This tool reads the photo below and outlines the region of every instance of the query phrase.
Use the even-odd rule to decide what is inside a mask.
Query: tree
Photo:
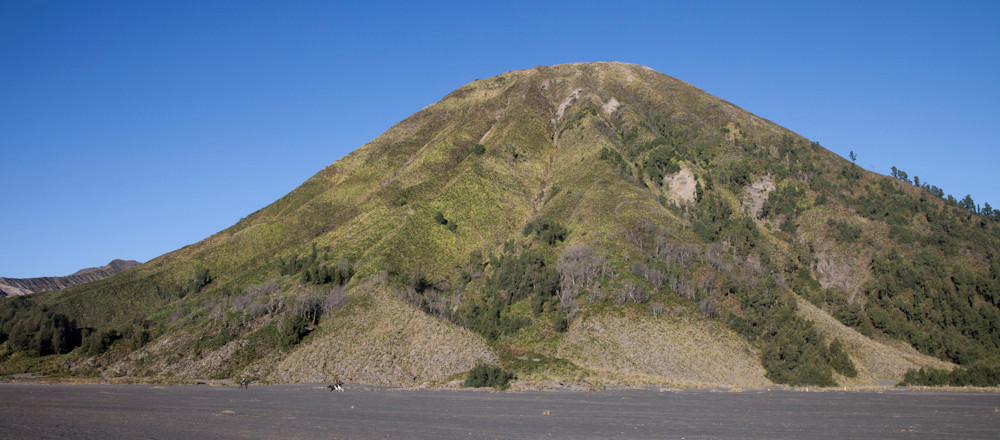
[[[853,164],[854,163],[856,162],[857,156],[853,150],[851,152],[850,150],[849,157]]]
[[[963,200],[959,203],[960,207],[967,210],[971,212],[977,212],[976,205],[973,200],[971,195],[967,194]]]
[[[908,174],[905,171],[901,170],[894,166],[892,166],[891,169],[891,176],[895,178],[899,179],[905,182],[909,182],[908,178]]]
[[[918,187],[920,187],[920,181],[919,177],[915,175],[913,181],[914,185]]]

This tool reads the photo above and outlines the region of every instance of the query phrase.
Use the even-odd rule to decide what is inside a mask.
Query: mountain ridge
[[[82,269],[70,275],[62,276],[27,278],[12,278],[0,277],[0,297],[9,296],[23,295],[41,292],[59,290],[76,285],[103,279],[141,264],[139,261],[115,259],[106,265]]]

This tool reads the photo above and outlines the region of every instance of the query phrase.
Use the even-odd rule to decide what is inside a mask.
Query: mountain
[[[60,290],[72,286],[103,279],[141,264],[137,261],[115,259],[105,266],[83,269],[67,276],[29,278],[25,279],[9,278],[0,277],[0,297],[22,295],[40,292]]]
[[[996,221],[898,173],[890,177],[866,171],[815,143],[686,83],[641,66],[617,63],[585,63],[532,68],[471,82],[393,126],[382,135],[322,170],[289,194],[217,234],[119,275],[54,293],[0,301],[0,373],[32,371],[123,376],[199,378],[249,377],[272,382],[329,381],[335,376],[366,383],[409,386],[516,376],[519,387],[667,384],[682,386],[857,385],[900,381],[908,371],[972,371],[982,365],[999,365],[1000,242]]]

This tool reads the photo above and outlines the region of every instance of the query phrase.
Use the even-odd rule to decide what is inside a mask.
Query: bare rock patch
[[[697,190],[697,181],[690,167],[684,166],[676,173],[664,177],[664,186],[669,188],[668,193],[670,200],[677,204],[690,204],[696,202]]]

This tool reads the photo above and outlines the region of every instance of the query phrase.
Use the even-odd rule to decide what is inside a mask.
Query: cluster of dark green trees
[[[556,330],[565,331],[569,324],[565,313],[559,310],[558,303],[559,275],[555,265],[547,262],[543,252],[537,248],[520,246],[511,241],[506,244],[502,253],[490,257],[489,264],[493,269],[489,276],[485,279],[479,295],[474,296],[463,302],[458,312],[453,317],[453,321],[482,335],[488,340],[494,341],[504,335],[514,334],[521,328],[531,323],[532,318],[511,312],[511,306],[528,298],[531,312],[536,317],[551,315]],[[548,246],[565,241],[569,232],[561,223],[545,219],[538,219],[528,223],[524,230],[524,235]],[[467,273],[462,278],[469,278]]]
[[[126,348],[130,350],[135,350],[142,347],[152,339],[152,334],[151,323],[144,321],[134,321],[124,325],[107,327],[95,330],[87,329],[80,350],[85,355],[91,356],[100,354],[106,352],[116,343],[124,343]]]
[[[911,182],[908,173],[892,165],[890,175],[893,177],[921,188],[927,191],[931,194],[945,200],[950,204],[961,208],[972,213],[979,214],[988,219],[996,222],[1000,222],[1000,211],[992,207],[989,203],[985,203],[981,206],[974,201],[969,193],[963,199],[958,200],[950,194],[946,196],[944,190],[926,182],[921,183],[919,176],[914,176]]]
[[[874,183],[865,184],[855,198],[845,197],[844,201],[861,215],[889,226],[889,237],[899,245],[871,261],[872,278],[865,287],[868,299],[864,307],[831,296],[826,304],[841,321],[870,336],[876,330],[906,341],[922,352],[962,364],[969,364],[981,358],[1000,353],[1000,241],[990,226],[969,215],[960,215],[958,208],[926,197],[912,197],[890,180],[884,179]],[[851,240],[861,236],[857,229],[834,222],[829,234]],[[972,268],[963,253],[981,254],[987,270]]]
[[[30,356],[39,356],[68,353],[82,344],[84,332],[74,320],[61,313],[55,313],[39,307],[29,307],[29,301],[21,297],[0,302],[0,343],[7,342],[11,351],[17,353],[24,353]]]
[[[931,368],[922,368],[918,370],[909,370],[905,375],[900,385],[923,386],[995,386],[1000,385],[1000,357],[991,357],[976,362],[971,365],[956,368],[951,371]]]
[[[680,167],[674,159],[675,152],[673,148],[666,145],[666,138],[657,138],[652,142],[655,146],[649,154],[643,168],[644,173],[654,185],[662,186],[663,177],[680,171]]]
[[[737,252],[742,255],[746,255],[753,251],[757,244],[760,234],[755,223],[746,215],[736,215],[730,203],[722,196],[715,192],[709,192],[697,205],[694,210],[694,214],[691,219],[694,232],[707,242],[726,242],[736,247]]]
[[[527,237],[534,234],[540,241],[549,245],[554,245],[558,242],[564,242],[569,232],[565,226],[558,222],[553,220],[537,219],[526,224],[522,234]]]
[[[762,207],[762,215],[766,217],[778,215],[795,216],[803,212],[804,206],[800,203],[800,199],[805,195],[805,191],[797,184],[791,183],[786,185],[781,185],[771,192]]]
[[[874,260],[871,267],[874,278],[867,286],[872,302],[863,313],[856,314],[861,325],[867,326],[866,317],[876,329],[904,340],[923,352],[961,364],[968,364],[991,354],[1000,354],[1000,283],[997,278],[998,264],[993,263],[990,273],[977,275],[960,265],[949,264],[940,254],[926,249],[912,258],[893,248],[889,253]]]
[[[610,163],[617,172],[629,180],[642,186],[646,185],[644,177],[655,186],[661,186],[664,176],[678,172],[681,168],[678,161],[687,159],[693,161],[705,159],[700,155],[704,150],[703,146],[712,141],[697,133],[669,123],[661,127],[664,134],[645,141],[639,141],[638,128],[634,126],[621,134],[622,150],[624,154],[614,149],[605,147],[601,149],[599,158]]]
[[[288,276],[299,275],[299,280],[302,284],[311,285],[323,285],[327,284],[344,285],[348,283],[355,273],[354,265],[346,260],[339,260],[336,264],[330,265],[325,262],[329,260],[329,256],[326,252],[321,258],[314,244],[310,254],[304,257],[294,256],[287,259],[283,257],[279,257],[279,270],[281,275]]]
[[[739,287],[743,316],[730,316],[730,327],[748,341],[757,342],[761,348],[761,360],[769,379],[776,383],[799,385],[834,386],[833,371],[850,378],[858,375],[853,363],[844,351],[839,339],[828,344],[812,323],[799,316],[794,298],[779,292],[771,279],[768,285],[750,289]]]
[[[863,232],[861,227],[851,224],[845,221],[841,221],[830,219],[827,223],[828,228],[827,233],[832,239],[839,243],[855,243],[861,240]]]
[[[90,356],[102,354],[118,343],[124,343],[127,348],[132,350],[140,348],[152,339],[153,325],[149,321],[132,319],[107,323],[98,328],[89,327],[81,324],[75,319],[63,313],[54,312],[39,304],[32,297],[23,296],[0,301],[0,343],[7,342],[11,352],[33,357],[67,353],[79,349],[82,354]],[[213,281],[208,268],[197,271],[188,281],[163,287],[157,285],[154,290],[168,298],[181,298],[200,291]]]
[[[511,335],[530,323],[531,318],[511,313],[511,306],[524,299],[530,299],[531,309],[536,317],[544,312],[553,310],[559,283],[559,277],[554,265],[549,265],[538,250],[532,249],[515,250],[515,246],[511,243],[503,253],[490,259],[490,264],[493,268],[491,275],[485,279],[479,295],[463,302],[456,319],[457,323],[480,334],[488,340],[494,341],[504,335]]]
[[[124,341],[129,349],[138,349],[151,340],[150,323],[143,321],[132,322],[122,325],[111,325],[97,329],[78,325],[76,321],[63,314],[49,311],[41,307],[23,307],[16,301],[0,302],[0,343],[7,342],[11,352],[33,357],[68,353],[78,348],[82,354],[90,356],[102,354],[119,341]]]

